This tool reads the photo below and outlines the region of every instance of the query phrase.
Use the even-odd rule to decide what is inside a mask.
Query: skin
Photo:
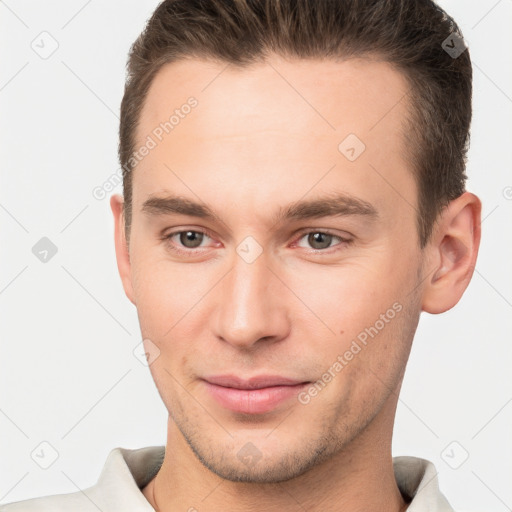
[[[343,61],[287,60],[274,55],[267,61],[241,70],[212,60],[187,59],[164,66],[150,88],[137,131],[139,143],[192,95],[199,103],[138,165],[133,176],[133,216],[128,250],[124,232],[123,197],[111,196],[118,267],[126,295],[136,307],[143,337],[161,352],[149,368],[169,414],[166,455],[159,473],[142,491],[152,506],[159,511],[189,510],[344,511],[400,511],[407,507],[393,476],[391,441],[397,399],[420,312],[441,313],[456,305],[471,279],[480,240],[480,200],[468,192],[450,203],[439,218],[429,244],[421,251],[416,226],[417,188],[405,156],[403,127],[407,114],[407,80],[387,63],[365,58]],[[222,407],[208,394],[202,377],[230,373],[246,378],[270,373],[312,382],[318,381],[364,329],[371,326],[397,302],[402,308],[307,405],[293,398],[265,414],[242,415]],[[372,204],[378,215],[348,215],[274,223],[275,212],[296,201],[320,198],[335,191]],[[173,194],[208,205],[216,214],[214,221],[186,215],[147,215],[141,207],[149,197]],[[350,132],[365,143],[367,149],[352,163],[337,148]],[[237,246],[250,235],[263,251],[251,264],[237,254]],[[164,241],[164,234],[190,230],[209,233],[194,244],[178,234]],[[260,459],[248,465],[237,454],[248,442]],[[310,233],[327,232],[335,236],[315,242]],[[187,254],[176,253],[171,247],[181,247]]]

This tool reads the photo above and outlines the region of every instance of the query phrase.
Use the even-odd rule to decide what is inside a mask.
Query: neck
[[[301,509],[310,512],[360,512],[377,509],[381,512],[399,512],[408,508],[398,488],[394,475],[391,451],[391,437],[394,414],[394,406],[388,410],[381,410],[368,427],[333,457],[296,478],[287,481],[269,484],[233,482],[221,478],[203,466],[187,444],[173,420],[169,417],[167,447],[163,463],[157,475],[143,490],[143,494],[157,512],[191,511],[214,512],[218,510],[284,512]]]

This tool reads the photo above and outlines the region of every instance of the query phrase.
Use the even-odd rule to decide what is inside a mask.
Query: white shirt
[[[162,465],[165,453],[165,446],[153,446],[133,450],[121,448],[111,450],[96,484],[79,492],[40,497],[8,504],[0,505],[0,512],[99,512],[155,512],[141,491],[156,474]],[[423,459],[403,456],[393,458],[395,476],[400,492],[412,499],[406,512],[454,512],[439,489],[436,470],[432,463]]]

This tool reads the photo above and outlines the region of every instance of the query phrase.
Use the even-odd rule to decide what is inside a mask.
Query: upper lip
[[[233,375],[222,375],[203,378],[209,383],[225,387],[241,389],[259,389],[276,386],[291,386],[307,382],[299,380],[276,375],[265,375],[255,376],[248,379],[243,379]]]

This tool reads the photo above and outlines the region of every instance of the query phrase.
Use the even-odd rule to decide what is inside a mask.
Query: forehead
[[[404,150],[404,123],[408,114],[408,84],[404,76],[387,63],[373,59],[325,60],[288,60],[275,56],[266,61],[241,68],[222,62],[194,59],[187,59],[165,65],[157,74],[148,92],[137,130],[137,148],[151,138],[154,144],[148,155],[141,159],[135,171],[133,200],[141,203],[148,194],[176,187],[190,197],[191,189],[202,197],[224,185],[236,186],[238,198],[243,196],[245,188],[254,206],[265,199],[271,186],[285,190],[303,194],[321,178],[319,188],[330,189],[334,187],[375,202],[396,201],[397,192],[414,200],[414,184]],[[322,178],[333,165],[337,171]],[[183,107],[194,98],[195,107]],[[351,161],[354,152],[362,155]],[[388,190],[383,186],[386,181],[391,185]],[[187,177],[185,183],[176,177]]]
[[[216,116],[221,109],[223,114],[221,119],[216,118],[216,134],[232,134],[233,130],[241,128],[252,133],[258,129],[284,126],[298,133],[302,132],[306,123],[310,132],[317,129],[341,130],[345,128],[362,131],[370,129],[392,108],[396,115],[387,119],[387,124],[405,114],[406,101],[401,105],[396,105],[407,92],[408,87],[405,77],[388,63],[372,58],[357,58],[340,61],[309,59],[297,59],[289,60],[275,55],[265,61],[244,67],[217,61],[188,58],[163,66],[155,77],[148,92],[141,117],[142,132],[146,132],[193,95],[200,100],[204,131],[199,133],[198,126],[192,127],[197,135],[209,135],[205,122],[210,120],[207,115]]]

